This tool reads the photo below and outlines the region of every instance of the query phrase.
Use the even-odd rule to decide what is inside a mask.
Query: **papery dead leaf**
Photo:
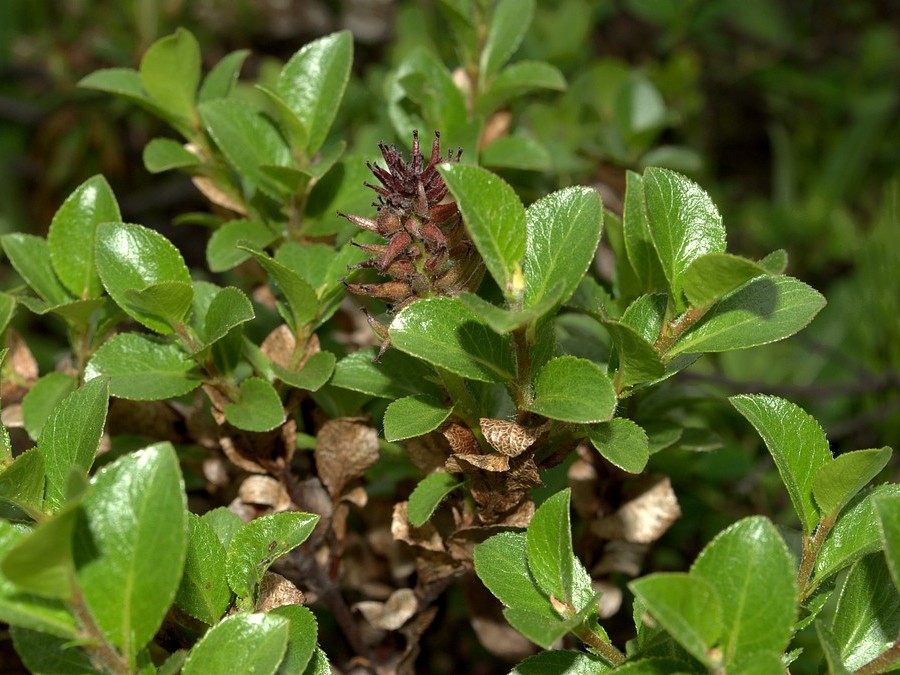
[[[442,432],[450,447],[453,453],[460,454],[477,454],[481,452],[480,446],[472,431],[465,426],[456,422],[451,422]]]
[[[378,435],[375,429],[356,418],[340,418],[327,421],[318,432],[314,454],[319,477],[327,488],[333,499],[340,497],[346,485],[364,474],[378,460]]]
[[[365,601],[356,603],[353,607],[360,612],[373,627],[383,630],[392,631],[397,630],[415,614],[419,604],[414,590],[406,588],[401,588],[392,593],[387,602]]]
[[[409,457],[412,462],[423,474],[427,475],[443,467],[447,457],[452,453],[449,444],[442,434],[433,432],[426,435],[413,438],[406,441],[405,446]]]
[[[453,454],[452,459],[456,462],[457,470],[461,470],[467,473],[471,473],[471,467],[482,471],[497,472],[505,472],[509,470],[510,465],[508,456],[497,454],[487,454],[483,455],[469,454]],[[454,472],[448,463],[448,471]]]
[[[257,603],[257,611],[266,612],[281,606],[290,605],[302,605],[305,601],[304,594],[291,581],[276,573],[267,571],[261,580],[259,586],[259,599]]]
[[[33,386],[39,376],[38,364],[26,342],[14,329],[8,328],[6,332],[6,346],[9,350],[0,366],[0,372],[2,376],[0,380],[0,398],[5,406],[21,402],[25,395]]]
[[[470,578],[463,585],[464,596],[468,615],[473,629],[478,640],[485,649],[492,654],[510,662],[519,661],[535,653],[538,649],[519,632],[511,627],[503,615],[501,603],[480,583]]]
[[[653,543],[680,517],[681,513],[677,499],[668,477],[650,476],[639,484],[642,492],[624,504],[613,514],[591,524],[591,531],[599,537],[607,539],[623,539],[630,542],[641,543]]]
[[[444,552],[445,548],[441,537],[434,525],[429,520],[420,527],[414,527],[409,523],[407,510],[409,502],[401,502],[394,505],[391,527],[391,533],[394,539],[422,549],[438,552]]]
[[[532,446],[546,430],[547,426],[535,427],[525,427],[511,421],[487,418],[481,418],[479,422],[481,430],[487,442],[498,452],[509,457],[516,457]]]
[[[232,197],[222,190],[217,184],[207,177],[196,176],[192,178],[192,181],[201,194],[212,203],[241,215],[247,216],[246,208],[236,199]]]
[[[598,602],[598,614],[601,619],[606,619],[611,617],[617,613],[622,605],[623,597],[623,593],[620,587],[608,581],[602,580],[594,580],[592,584],[593,591],[602,593]]]
[[[631,577],[637,577],[641,572],[644,560],[649,549],[649,544],[634,543],[621,540],[614,540],[605,545],[602,558],[591,568],[591,577],[600,577],[615,573],[622,573]]]
[[[274,513],[288,510],[292,505],[291,499],[283,483],[270,476],[253,475],[246,478],[241,484],[238,495],[245,503],[267,507]]]

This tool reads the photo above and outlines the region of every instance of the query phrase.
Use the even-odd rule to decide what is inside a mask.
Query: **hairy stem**
[[[621,665],[625,660],[625,655],[614,646],[606,641],[587,627],[583,625],[572,632],[581,640],[594,649],[606,660],[613,666]]]
[[[93,665],[103,672],[124,675],[131,672],[128,662],[107,640],[102,631],[96,623],[87,606],[84,598],[74,579],[70,585],[74,590],[69,606],[81,628],[85,642],[83,646]]]
[[[797,583],[801,601],[806,600],[819,584],[810,584],[810,577],[816,558],[827,535],[835,523],[835,518],[831,516],[825,516],[820,521],[813,535],[804,539],[802,554],[797,577]]]

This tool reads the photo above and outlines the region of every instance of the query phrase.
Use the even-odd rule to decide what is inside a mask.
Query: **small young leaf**
[[[763,517],[750,517],[737,522],[719,534],[707,545],[693,564],[690,575],[708,582],[715,590],[722,602],[723,634],[720,642],[723,652],[723,662],[727,667],[751,656],[754,652],[772,650],[780,653],[785,649],[792,635],[797,603],[797,592],[795,563],[774,525]]]
[[[159,173],[173,169],[196,166],[200,164],[200,159],[181,144],[171,139],[165,138],[153,138],[144,148],[142,156],[145,168],[151,173]],[[105,219],[111,221],[116,221],[122,219],[117,215],[116,217]]]
[[[221,272],[231,269],[249,258],[251,253],[237,247],[239,242],[246,242],[250,244],[256,249],[261,249],[271,244],[277,239],[277,235],[262,223],[244,219],[238,219],[226,222],[214,232],[207,243],[206,256],[210,270],[214,272]]]
[[[53,271],[49,247],[46,240],[37,236],[21,233],[12,233],[0,237],[3,249],[13,267],[22,279],[44,300],[51,305],[65,304],[73,300]]]
[[[239,517],[225,507],[218,507],[205,513],[201,518],[215,533],[223,547],[227,550],[235,533],[243,527],[244,523]]]
[[[485,382],[503,382],[514,378],[515,368],[509,337],[496,335],[456,298],[444,297],[435,297],[419,301],[404,308],[394,319],[390,327],[390,335],[393,346],[402,351],[464,377]]]
[[[409,356],[398,350],[388,350],[377,364],[373,361],[378,351],[372,347],[355,352],[340,360],[336,365],[331,385],[383,398],[394,399],[412,395],[424,394],[439,398],[442,390],[435,382],[436,376],[432,368],[422,361]]]
[[[24,514],[36,519],[42,515],[45,483],[44,476],[45,467],[43,458],[39,451],[32,449],[19,455],[0,472],[0,517],[13,520]]]
[[[515,287],[514,276],[516,268],[520,265],[525,252],[527,232],[526,213],[519,198],[511,186],[496,175],[476,166],[460,164],[442,164],[439,170],[455,199],[474,242],[492,276],[507,298],[521,299],[525,289]]]
[[[863,450],[848,452],[838,456],[818,469],[813,479],[813,494],[823,514],[835,517],[847,503],[851,499],[873,479],[887,464],[890,459],[892,451],[890,447],[884,447],[880,449]]]
[[[30,673],[58,673],[66,675],[94,675],[97,671],[85,652],[77,647],[77,638],[56,636],[22,627],[12,626],[10,632],[15,650]]]
[[[874,510],[879,522],[881,537],[887,563],[893,577],[895,585],[900,589],[900,496],[882,496],[873,501]]]
[[[85,382],[101,377],[107,377],[110,381],[110,394],[115,397],[137,400],[158,400],[176,397],[191,391],[201,384],[199,377],[193,376],[195,365],[178,346],[152,337],[134,333],[122,333],[111,338],[97,350],[85,368]]]
[[[824,306],[826,302],[823,296],[807,285],[790,277],[757,277],[739,288],[712,307],[697,324],[685,333],[667,352],[667,358],[683,353],[716,352],[738,350],[770,343],[789,337],[807,326]]]
[[[231,599],[231,590],[226,580],[226,552],[210,525],[195,514],[189,513],[188,527],[189,539],[183,575],[175,599],[176,604],[189,615],[211,626],[215,625],[229,606]]]
[[[241,397],[239,402],[226,405],[223,412],[227,420],[236,427],[247,431],[262,432],[269,431],[284,423],[285,419],[284,407],[278,394],[272,385],[264,379],[254,376],[241,381],[240,390]]]
[[[479,74],[485,80],[502,67],[515,52],[518,48],[533,18],[535,7],[535,0],[500,0],[495,7],[483,48],[480,55]]]
[[[573,187],[555,192],[533,203],[526,211],[526,242],[524,254],[523,271],[525,278],[525,304],[530,307],[536,304],[556,286],[562,286],[561,302],[565,302],[574,292],[593,258],[599,242],[603,219],[603,211],[599,194],[593,189],[585,187]]]
[[[96,236],[96,265],[104,286],[110,296],[129,315],[152,330],[165,334],[173,333],[169,324],[154,316],[135,309],[126,295],[128,289],[142,290],[161,282],[181,282],[190,286],[191,282],[190,274],[180,253],[171,242],[162,235],[140,225],[118,222],[108,222],[98,225]]]
[[[36,441],[39,437],[45,423],[55,407],[77,387],[77,379],[70,375],[56,371],[47,374],[39,379],[27,393],[22,401],[22,417],[25,428],[30,438]]]
[[[275,615],[287,619],[290,623],[290,628],[286,653],[277,671],[279,675],[291,675],[304,672],[317,650],[317,640],[318,626],[315,615],[308,608],[301,605],[283,605],[270,611],[268,615]]]
[[[155,115],[169,122],[184,134],[190,133],[190,128],[184,119],[174,116],[160,105],[145,92],[138,72],[130,68],[109,68],[95,71],[87,75],[78,82],[78,86],[119,95],[148,110]]]
[[[615,379],[616,386],[622,389],[659,379],[665,374],[665,368],[653,344],[647,341],[638,331],[628,324],[616,321],[602,321],[615,345],[619,361],[619,365]]]
[[[493,536],[474,547],[474,564],[477,575],[488,589],[506,606],[538,615],[547,621],[558,622],[560,617],[552,607],[548,597],[537,585],[529,569],[526,537],[525,533],[504,532]]]
[[[590,423],[607,421],[613,416],[617,402],[616,394],[611,381],[599,366],[589,360],[570,356],[561,356],[551,360],[540,370],[535,381],[533,402],[522,408],[552,419],[571,422]]]
[[[301,148],[309,158],[322,146],[340,105],[349,77],[353,56],[353,41],[350,31],[341,31],[318,39],[306,45],[289,60],[280,73],[275,90],[296,115],[308,132],[308,140],[305,148]]]
[[[543,89],[561,91],[565,90],[566,84],[565,78],[559,69],[547,63],[538,61],[520,61],[510,65],[499,72],[488,87],[478,99],[478,110],[487,113],[494,111],[508,101],[525,94],[536,89]]]
[[[649,441],[646,432],[638,425],[629,419],[618,417],[589,429],[588,434],[591,443],[600,453],[607,460],[619,468],[630,473],[637,474],[643,471],[649,458]]]
[[[308,391],[317,391],[328,382],[335,368],[336,357],[330,352],[319,351],[310,357],[299,372],[288,371],[276,364],[271,364],[276,377],[290,386]]]
[[[276,260],[300,276],[312,287],[317,290],[317,295],[321,296],[321,290],[337,283],[347,274],[346,268],[336,269],[334,267],[338,254],[333,247],[322,244],[301,244],[297,242],[285,242],[278,249],[275,255]]]
[[[125,304],[121,306],[130,313],[152,318],[159,321],[171,329],[165,332],[174,332],[176,326],[183,324],[187,321],[193,302],[193,285],[182,281],[162,281],[141,289],[131,288],[126,288],[122,294]]]
[[[226,570],[228,582],[232,589],[239,597],[250,598],[255,594],[257,586],[268,568],[276,560],[303,543],[312,532],[319,520],[319,515],[295,512],[283,512],[263,516],[248,523],[235,533],[228,547]]]
[[[725,232],[720,214],[706,192],[695,183],[678,173],[660,168],[648,168],[643,177],[644,199],[650,236],[660,260],[674,300],[678,308],[683,308],[682,294],[684,272],[694,260],[707,253],[725,253]]]
[[[77,579],[86,603],[95,621],[110,642],[120,648],[129,659],[153,638],[173,601],[178,588],[187,549],[187,511],[183,482],[175,450],[169,443],[160,443],[137,452],[123,456],[97,473],[83,501],[84,519],[79,520],[73,542]]]
[[[805,534],[809,534],[818,523],[819,511],[813,499],[813,486],[816,472],[831,461],[831,454],[825,435],[817,421],[793,403],[777,397],[764,395],[742,395],[729,398],[732,405],[754,426],[765,442],[786,487]]]
[[[626,171],[626,188],[622,222],[623,238],[628,260],[636,278],[639,293],[647,293],[666,289],[666,279],[651,236],[644,207],[644,188],[643,177],[632,171]]]
[[[777,249],[758,261],[757,264],[765,269],[768,274],[776,276],[784,273],[788,263],[788,253],[783,249]]]
[[[629,587],[657,622],[693,656],[711,668],[716,667],[709,655],[709,649],[716,643],[723,630],[721,602],[716,590],[704,580],[684,573],[656,573],[629,583]]]
[[[243,292],[234,287],[226,287],[217,292],[210,304],[205,317],[203,341],[205,346],[211,345],[224,337],[232,328],[255,318],[255,314],[249,300]]]
[[[546,295],[535,305],[519,311],[505,309],[497,306],[472,293],[464,292],[456,296],[466,308],[474,313],[496,333],[500,335],[505,335],[536,320],[547,314],[559,304],[564,290],[562,286],[558,285]]]
[[[74,472],[86,480],[98,449],[106,419],[109,394],[108,380],[98,378],[87,383],[66,397],[53,411],[43,429],[37,446],[44,459],[46,478],[46,505],[53,510],[60,508],[65,500],[66,486]]]
[[[198,96],[199,103],[220,98],[225,98],[230,95],[239,76],[241,68],[251,50],[241,49],[232,52],[223,57],[210,71],[203,80]]]
[[[408,505],[408,514],[409,522],[415,527],[420,527],[429,519],[441,502],[448,494],[464,483],[449,473],[441,471],[431,474],[418,483],[416,487],[410,495]]]
[[[318,299],[314,289],[296,273],[265,253],[253,247],[242,244],[240,248],[248,252],[267,272],[285,297],[290,309],[290,316],[284,317],[291,325],[294,332],[298,332],[315,318],[318,310]]]
[[[767,269],[745,258],[725,253],[709,253],[693,260],[684,273],[684,292],[690,304],[695,307],[703,307],[721,298],[745,283],[756,277],[767,274]]]
[[[394,401],[386,408],[384,416],[384,431],[385,439],[392,442],[424,435],[440,426],[453,411],[453,407],[448,407],[440,401],[428,397],[416,396],[409,396]]]
[[[189,119],[193,117],[195,95],[200,81],[201,71],[201,61],[199,43],[189,31],[179,28],[175,33],[158,40],[144,54],[140,66],[140,79],[144,88],[162,108],[175,115]]]
[[[99,174],[82,183],[66,200],[53,217],[47,239],[53,269],[60,280],[77,299],[96,298],[103,290],[95,268],[94,254],[94,243],[97,227],[100,223],[121,220],[119,208],[112,190],[104,177]]]
[[[205,633],[192,650],[182,670],[182,675],[207,675],[211,673],[228,673],[232,675],[274,675],[286,651],[290,629],[290,620],[271,613],[243,613],[227,617]]]

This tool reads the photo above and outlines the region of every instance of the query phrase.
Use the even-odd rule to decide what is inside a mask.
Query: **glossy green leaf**
[[[283,512],[263,516],[248,523],[235,533],[228,547],[226,570],[228,582],[232,589],[239,597],[250,598],[255,594],[257,586],[268,568],[276,560],[303,543],[312,532],[319,520],[319,515],[295,512]]]
[[[302,675],[332,675],[333,669],[328,660],[327,656],[321,648],[316,647],[311,659]]]
[[[474,564],[477,575],[488,589],[506,606],[533,613],[549,621],[558,622],[560,618],[551,605],[548,597],[537,585],[529,569],[526,537],[525,533],[504,532],[493,536],[474,547]]]
[[[740,673],[743,675],[772,675],[775,673],[787,672],[785,661],[781,653],[770,650],[765,651],[757,651],[736,662],[733,666],[731,672]],[[797,652],[802,651],[802,648],[798,648]]]
[[[270,613],[243,613],[227,617],[208,631],[193,648],[182,670],[182,675],[208,675],[212,673],[228,673],[232,675],[274,675],[286,651],[290,630],[289,619]]]
[[[549,418],[568,422],[589,423],[601,422],[611,419],[618,401],[611,381],[598,365],[589,360],[572,356],[561,356],[548,361],[535,378],[533,402],[522,408]]]
[[[603,661],[590,653],[562,650],[552,650],[539,653],[529,657],[519,663],[510,671],[509,675],[545,675],[549,673],[564,673],[568,675],[597,675],[607,670]],[[647,671],[644,675],[652,675],[652,672]]]
[[[291,148],[301,150],[306,147],[309,139],[308,131],[297,115],[278,92],[262,84],[258,84],[254,86],[267,100],[269,113],[288,142]],[[296,169],[291,169],[298,172],[293,179],[296,184],[291,190],[297,192],[308,176]]]
[[[592,260],[599,242],[603,219],[602,205],[598,192],[586,187],[574,187],[557,191],[531,204],[526,211],[526,242],[524,254],[523,271],[525,278],[525,306],[533,306],[558,285],[562,287],[561,302],[565,302],[574,292]]]
[[[463,485],[463,481],[448,473],[441,471],[431,474],[419,482],[416,487],[410,495],[408,503],[408,520],[415,527],[420,527],[427,522],[444,498],[452,491]]]
[[[101,377],[110,378],[110,395],[117,397],[136,400],[158,400],[176,397],[188,393],[200,385],[201,380],[194,372],[195,365],[178,346],[153,337],[134,333],[122,333],[105,342],[94,354],[85,369],[85,382]]]
[[[480,56],[479,71],[482,78],[487,79],[505,64],[518,48],[534,16],[535,6],[534,0],[500,0],[495,6],[486,37]]]
[[[626,188],[622,222],[624,243],[629,263],[635,275],[640,293],[648,293],[666,288],[666,279],[651,236],[644,206],[644,188],[643,177],[632,171],[626,171]]]
[[[296,115],[308,132],[308,140],[304,149],[307,156],[311,156],[322,146],[340,105],[349,77],[353,54],[352,34],[348,31],[341,31],[318,39],[307,44],[289,60],[282,70],[276,84],[276,91]]]
[[[55,407],[77,387],[77,379],[73,376],[57,371],[53,371],[40,378],[26,394],[22,402],[22,416],[25,429],[32,440],[37,440],[47,420]]]
[[[231,329],[256,317],[251,302],[242,291],[234,287],[227,287],[218,291],[211,301],[204,320],[203,342],[205,346],[211,345],[226,336]]]
[[[723,297],[740,286],[754,278],[767,274],[767,270],[759,264],[745,258],[725,253],[708,253],[693,260],[684,273],[684,292],[690,304],[695,307],[703,307]]]
[[[96,237],[96,265],[106,291],[120,307],[133,318],[154,331],[165,334],[172,333],[172,328],[164,321],[153,315],[147,314],[135,308],[125,293],[130,289],[141,290],[162,282],[180,282],[190,286],[191,280],[189,272],[180,253],[171,242],[162,235],[140,225],[118,222],[109,222],[98,225]]]
[[[239,530],[243,527],[244,523],[240,518],[231,511],[225,507],[218,507],[203,514],[201,518],[213,530],[223,547],[227,550],[234,535]]]
[[[105,312],[107,317],[101,318],[101,322],[110,318],[111,313],[119,311],[110,307],[111,303],[108,298],[103,297],[84,300],[67,301],[61,304],[51,304],[30,296],[20,296],[16,299],[32,312],[39,315],[54,314],[60,317],[69,324],[74,324],[81,328],[87,327],[95,315]]]
[[[275,375],[283,382],[296,388],[311,391],[317,391],[328,382],[335,368],[336,357],[330,352],[321,351],[314,354],[308,359],[299,372],[288,371],[276,364],[272,364]]]
[[[620,319],[620,322],[633,328],[650,344],[655,344],[661,330],[665,316],[667,303],[666,296],[660,292],[641,296],[637,298],[628,306]]]
[[[470,165],[458,164],[442,164],[439,170],[455,199],[472,238],[488,270],[500,288],[509,299],[521,298],[524,291],[521,281],[515,281],[514,277],[525,253],[527,232],[526,213],[518,196],[510,185],[494,174],[484,169]]]
[[[579,612],[568,618],[549,619],[541,614],[512,607],[504,609],[503,614],[511,626],[521,633],[531,641],[545,649],[549,649],[568,633],[586,622],[596,606],[596,597]],[[593,626],[594,632],[603,631],[597,626]],[[603,637],[608,641],[604,632]]]
[[[389,441],[397,441],[424,435],[439,427],[449,416],[453,412],[453,408],[446,405],[439,400],[422,396],[409,396],[394,401],[386,408],[384,416],[384,431],[385,439]]]
[[[851,675],[851,671],[844,666],[839,650],[835,643],[831,632],[825,624],[820,619],[815,622],[817,635],[828,666],[828,671],[830,675]]]
[[[44,487],[45,483],[44,474],[45,469],[43,457],[37,450],[33,449],[19,455],[0,472],[0,517],[12,520],[23,513],[33,518],[39,517],[43,512]]]
[[[142,289],[126,288],[122,294],[124,303],[121,307],[133,315],[139,315],[152,318],[169,327],[166,333],[175,332],[176,326],[183,325],[187,320],[191,310],[193,301],[193,285],[182,281],[163,281],[148,286]]]
[[[262,166],[290,166],[292,162],[290,149],[271,121],[250,105],[234,98],[210,100],[199,105],[199,111],[206,129],[227,159],[241,175],[267,194],[279,198],[283,192],[264,170]]]
[[[139,73],[135,70],[130,68],[109,68],[95,71],[82,78],[78,83],[79,87],[103,91],[121,96],[148,110],[159,117],[168,120],[183,133],[189,133],[189,127],[184,120],[174,116],[149,96],[143,87]]]
[[[590,276],[584,276],[575,292],[565,305],[569,307],[582,311],[598,321],[606,320],[619,315],[620,313],[608,291]]]
[[[295,272],[256,248],[242,244],[240,248],[248,252],[267,272],[283,295],[290,309],[290,316],[284,318],[291,323],[296,333],[315,318],[318,310],[318,300],[315,290]]]
[[[494,305],[473,293],[463,292],[456,296],[466,308],[474,313],[495,332],[500,335],[505,335],[536,320],[550,312],[560,302],[563,291],[562,286],[557,286],[535,305],[521,310],[510,310]]]
[[[110,642],[120,648],[129,659],[153,638],[175,597],[184,564],[188,544],[186,498],[177,456],[170,443],[160,443],[124,456],[97,472],[83,501],[85,519],[79,521],[73,545],[78,581],[86,603],[95,621]]]
[[[478,109],[487,113],[494,110],[508,101],[537,89],[543,89],[561,91],[566,89],[566,81],[561,71],[557,68],[548,63],[537,61],[519,61],[508,66],[499,72],[478,100]]]
[[[201,61],[199,44],[192,34],[180,27],[175,33],[158,40],[145,52],[140,65],[140,79],[144,88],[159,105],[172,114],[191,119],[193,115],[195,95],[201,78]]]
[[[706,581],[716,592],[722,603],[722,620],[723,630],[720,644],[724,665],[736,663],[760,651],[783,652],[792,636],[797,604],[796,567],[792,557],[774,525],[765,518],[756,516],[739,521],[719,534],[705,547],[692,566],[690,576]]]
[[[95,269],[94,252],[94,243],[97,227],[100,223],[121,220],[119,208],[112,190],[104,177],[99,174],[82,183],[66,200],[56,213],[51,223],[47,238],[51,262],[56,275],[69,292],[77,298],[83,299],[97,297],[102,291],[101,281]]]
[[[277,672],[284,675],[291,675],[304,672],[317,650],[317,643],[318,624],[315,616],[308,608],[301,605],[283,605],[270,611],[268,615],[275,615],[286,619],[290,622],[290,626],[287,649]]]
[[[816,473],[833,459],[824,433],[816,420],[793,403],[777,397],[765,395],[741,395],[729,398],[732,405],[752,424],[763,439],[776,464],[802,526],[804,533],[809,534],[819,521],[819,511],[813,497],[813,487]]]
[[[677,306],[682,307],[683,278],[685,271],[694,260],[708,253],[725,253],[725,232],[720,214],[706,192],[695,183],[680,174],[666,169],[651,168],[646,170],[643,178],[644,200],[650,236]]]
[[[550,171],[553,166],[553,159],[548,149],[538,141],[526,136],[503,136],[492,142],[481,151],[480,158],[480,164],[486,167],[538,171]]]
[[[892,452],[891,448],[886,446],[880,449],[860,450],[841,454],[817,470],[813,482],[813,494],[823,514],[834,517],[841,511],[848,501],[869,483],[889,462]]]
[[[253,376],[242,381],[240,387],[240,401],[226,405],[222,411],[229,423],[240,429],[248,431],[261,432],[269,431],[283,424],[285,420],[284,408],[277,392],[271,384],[262,378]]]
[[[78,648],[71,638],[54,636],[35,630],[13,626],[10,633],[16,652],[30,673],[57,673],[67,675],[95,675],[97,671],[85,652]]]
[[[493,332],[457,299],[446,297],[436,297],[422,300],[407,306],[394,318],[389,331],[393,346],[406,353],[469,379],[487,382],[504,382],[514,378],[515,368],[510,340]]]
[[[188,528],[189,540],[183,574],[175,599],[176,604],[189,615],[209,625],[215,625],[229,606],[231,599],[231,590],[227,583],[225,566],[226,552],[224,547],[209,524],[193,513],[189,513]]]
[[[223,56],[204,78],[198,94],[198,100],[202,102],[227,97],[231,94],[238,79],[243,63],[249,54],[251,50],[240,49]]]
[[[711,668],[716,665],[709,655],[709,650],[717,641],[723,630],[721,602],[716,590],[704,580],[684,573],[656,573],[629,583],[629,587],[657,622],[692,655]]]
[[[22,279],[44,300],[52,305],[63,304],[73,300],[53,271],[49,246],[44,238],[22,233],[13,233],[0,237],[3,249],[13,267]]]
[[[811,287],[791,277],[758,277],[739,288],[712,307],[697,324],[685,333],[667,352],[667,358],[683,353],[716,352],[738,350],[770,343],[791,336],[807,326],[826,303],[825,298]]]
[[[838,648],[841,660],[848,670],[856,670],[892,646],[900,633],[900,594],[894,583],[883,556],[879,554],[871,554],[860,559],[851,567],[840,593],[831,628],[833,643]]]
[[[588,431],[588,436],[592,444],[604,458],[619,468],[630,473],[637,474],[643,471],[649,458],[649,442],[647,434],[642,427],[629,419],[620,417],[616,417],[608,422],[592,427]]]
[[[886,561],[893,577],[895,585],[900,589],[900,497],[896,496],[883,496],[873,501],[874,510],[878,520]]]
[[[665,368],[654,345],[646,340],[638,331],[628,324],[616,321],[604,321],[603,324],[615,344],[618,358],[618,367],[615,378],[616,387],[621,390],[635,385],[653,381],[662,377],[665,373]]]
[[[286,242],[278,248],[275,256],[276,260],[300,276],[321,295],[321,290],[337,283],[347,274],[346,268],[342,268],[339,264],[335,265],[338,253],[333,247],[323,244],[301,244],[297,242]]]
[[[651,657],[630,661],[616,668],[616,673],[620,675],[683,675],[686,673],[697,672],[693,663],[689,663],[675,658],[657,657]]]
[[[336,365],[331,385],[383,398],[394,399],[412,395],[423,394],[440,397],[441,389],[436,383],[436,375],[431,367],[422,361],[395,349],[387,351],[378,363],[373,362],[378,350],[374,348],[366,348],[353,353],[342,359]]]
[[[66,487],[73,473],[86,480],[97,452],[105,424],[109,397],[109,382],[102,378],[97,378],[87,383],[67,396],[54,410],[45,424],[37,446],[44,459],[46,478],[46,504],[52,511],[62,506],[66,496]]]
[[[838,518],[837,522],[826,538],[816,558],[813,583],[816,588],[832,575],[850,565],[865,555],[878,551],[882,546],[881,534],[873,503],[876,499],[886,496],[900,495],[900,484],[886,484],[863,491],[853,498]]]
[[[201,163],[199,158],[180,143],[169,138],[153,138],[144,148],[142,156],[145,168],[151,173],[159,173],[173,169],[197,166]],[[106,220],[115,221],[122,219],[118,216]]]
[[[570,511],[570,489],[565,489],[548,498],[536,511],[526,532],[528,568],[537,585],[550,597],[569,606],[575,612],[582,610],[592,601],[594,595],[590,578],[580,561],[575,557],[572,545]]]
[[[262,249],[275,241],[278,237],[268,227],[259,222],[243,219],[237,219],[226,222],[213,233],[207,244],[206,257],[210,270],[214,272],[221,272],[231,269],[251,257],[247,250],[238,248],[238,242],[248,243],[256,249]]]

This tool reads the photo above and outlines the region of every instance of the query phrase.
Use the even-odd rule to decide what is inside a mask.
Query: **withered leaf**
[[[607,543],[602,558],[591,568],[591,576],[596,577],[604,576],[613,573],[622,573],[628,576],[636,577],[640,574],[644,559],[649,549],[649,545],[618,540]]]
[[[370,624],[376,628],[390,631],[397,630],[415,614],[419,604],[414,591],[408,588],[402,588],[393,592],[386,602],[369,601],[357,602],[353,608],[359,610]]]
[[[239,498],[246,503],[269,507],[274,512],[280,512],[289,509],[292,503],[285,486],[281,482],[270,476],[253,475],[246,478],[241,484],[239,491]]]
[[[327,488],[333,500],[339,498],[347,484],[363,475],[378,460],[378,434],[372,427],[364,423],[358,418],[338,418],[325,423],[318,432],[314,454],[319,477]]]
[[[480,453],[481,449],[473,433],[465,426],[456,422],[451,422],[447,428],[442,431],[452,451],[457,454],[475,454]]]
[[[257,605],[257,611],[266,612],[281,606],[304,604],[305,600],[304,595],[291,581],[276,573],[267,570],[260,582],[259,589],[259,599]]]
[[[32,387],[37,380],[39,375],[38,365],[25,340],[13,329],[9,328],[6,332],[6,346],[9,350],[2,363],[2,378],[0,378],[0,398],[4,405],[8,405],[21,402],[25,395]]]
[[[479,421],[481,430],[488,443],[496,450],[502,454],[511,457],[516,457],[532,446],[546,430],[546,426],[529,428],[510,421],[490,418],[481,418]]]
[[[433,432],[426,435],[413,438],[404,442],[409,458],[423,474],[428,475],[442,467],[451,451],[449,444],[441,433]]]
[[[494,454],[477,455],[457,454],[452,455],[459,469],[467,473],[472,473],[470,466],[483,471],[496,472],[505,472],[509,470],[509,457],[504,455]]]
[[[195,186],[209,201],[216,205],[242,215],[247,215],[246,209],[239,201],[225,192],[212,180],[208,178],[198,176],[191,179]]]
[[[630,542],[641,543],[653,543],[680,517],[681,513],[677,499],[668,477],[650,476],[639,484],[643,489],[638,495],[624,504],[614,513],[593,523],[590,529],[599,537],[609,539],[623,539]]]
[[[391,527],[391,532],[394,539],[427,550],[438,552],[444,552],[445,548],[441,537],[436,528],[431,522],[427,522],[420,527],[414,527],[409,523],[407,510],[408,502],[401,502],[394,505]]]

